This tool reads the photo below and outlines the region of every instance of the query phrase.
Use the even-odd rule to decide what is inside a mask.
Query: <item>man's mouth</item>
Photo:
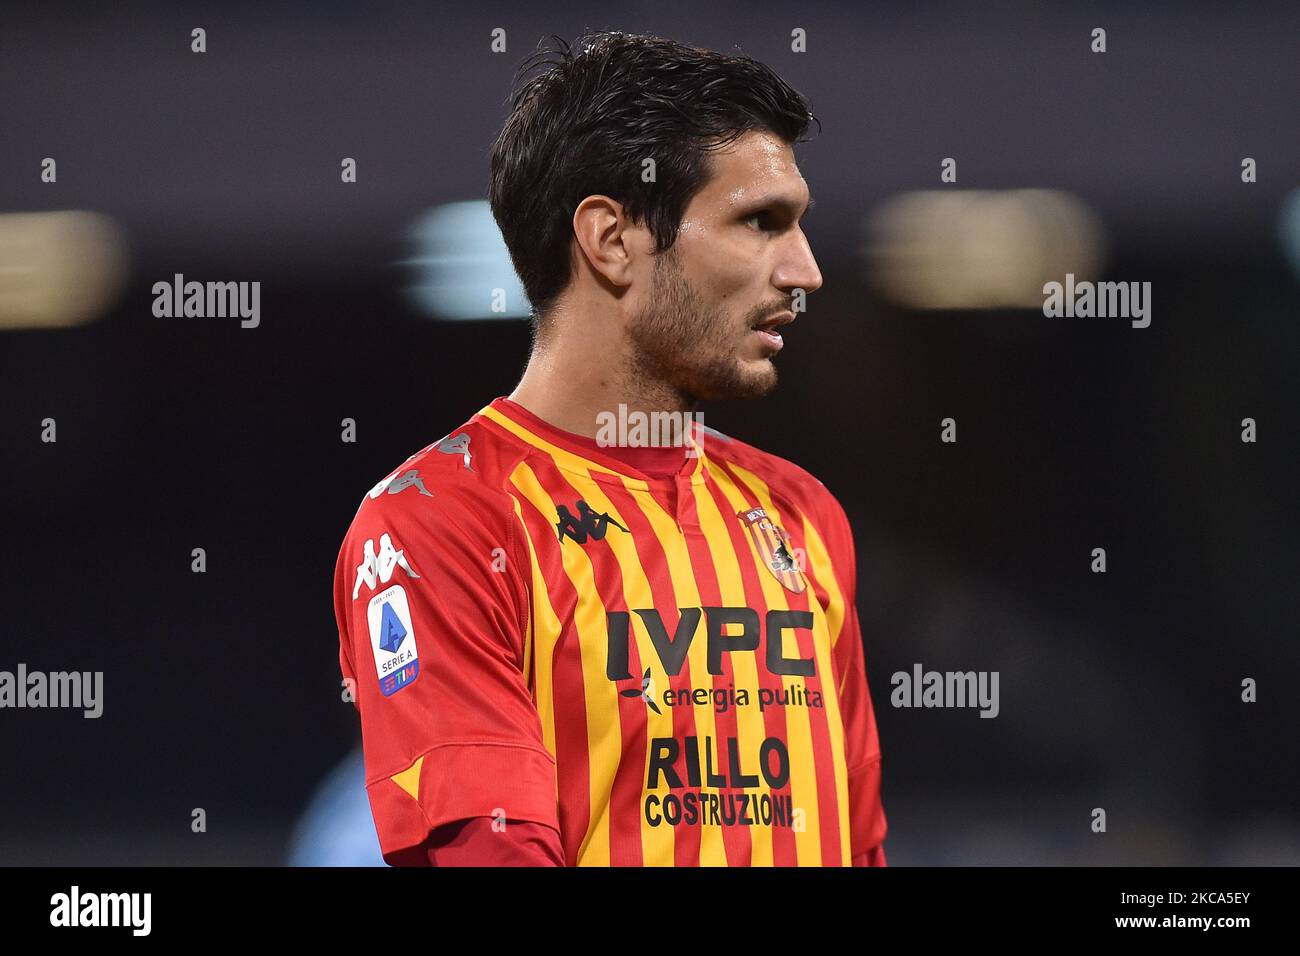
[[[787,311],[753,325],[753,331],[758,335],[765,346],[775,351],[779,351],[783,346],[783,338],[778,328],[794,321],[794,315]]]

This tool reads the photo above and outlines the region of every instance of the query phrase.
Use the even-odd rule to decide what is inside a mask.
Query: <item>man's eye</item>
[[[761,228],[764,221],[765,221],[766,217],[764,213],[755,213],[748,217],[744,220],[746,224],[752,222],[755,224],[755,228]]]

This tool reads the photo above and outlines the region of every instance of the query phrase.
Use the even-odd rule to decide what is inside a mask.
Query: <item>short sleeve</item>
[[[436,828],[462,819],[489,817],[531,822],[559,831],[554,758],[544,745],[539,718],[525,673],[528,563],[510,511],[470,482],[424,482],[372,493],[363,502],[342,544],[335,572],[334,591],[341,673],[351,684],[361,724],[368,796],[385,860],[422,844]]]

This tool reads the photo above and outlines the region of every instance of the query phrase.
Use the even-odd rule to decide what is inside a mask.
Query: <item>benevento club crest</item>
[[[736,513],[751,535],[763,563],[784,588],[794,593],[802,593],[806,587],[806,582],[792,555],[788,535],[770,519],[762,507],[750,509],[742,509]]]

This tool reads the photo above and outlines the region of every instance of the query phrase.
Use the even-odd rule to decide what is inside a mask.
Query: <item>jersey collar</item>
[[[504,428],[518,439],[551,455],[560,468],[597,478],[604,474],[623,479],[634,486],[649,487],[684,479],[696,484],[703,481],[703,437],[699,422],[693,419],[688,424],[685,447],[652,447],[600,446],[596,440],[557,428],[503,395],[495,399],[477,413]]]

